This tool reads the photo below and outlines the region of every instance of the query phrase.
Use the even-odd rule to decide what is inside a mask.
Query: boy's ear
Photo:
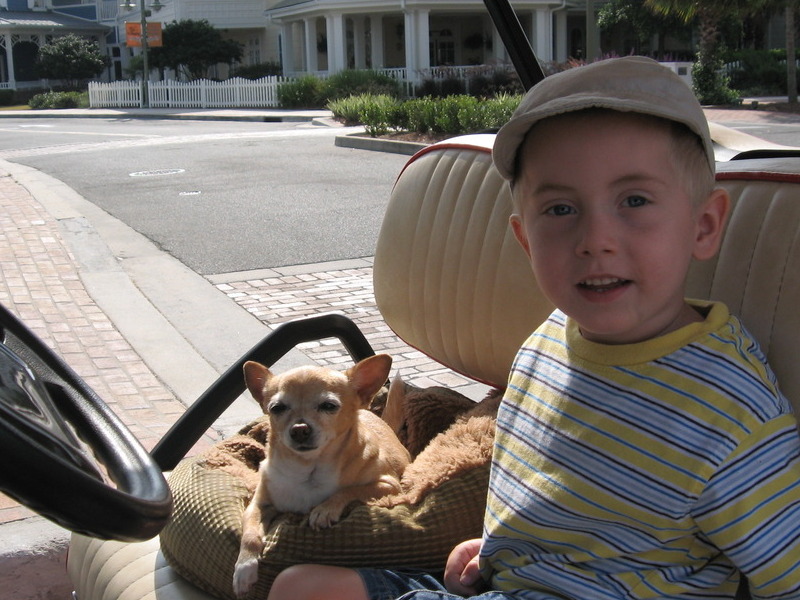
[[[698,260],[706,260],[712,258],[719,249],[730,209],[730,198],[726,190],[717,187],[711,193],[708,198],[699,208],[696,222],[697,230],[693,257]]]
[[[522,247],[529,259],[531,259],[531,254],[529,242],[527,238],[521,216],[517,214],[511,214],[509,221],[516,239]]]

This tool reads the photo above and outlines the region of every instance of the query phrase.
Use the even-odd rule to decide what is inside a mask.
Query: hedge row
[[[410,132],[458,135],[496,129],[508,121],[522,97],[516,94],[501,94],[491,99],[480,99],[466,95],[457,95],[440,98],[426,97],[402,101],[385,94],[363,94],[330,101],[327,106],[337,118],[350,125],[362,124],[368,134],[375,137],[392,132]]]

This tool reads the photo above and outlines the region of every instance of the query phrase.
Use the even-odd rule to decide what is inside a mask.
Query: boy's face
[[[634,343],[664,334],[700,318],[684,301],[685,278],[692,258],[707,259],[716,253],[729,206],[726,192],[716,189],[709,197],[693,202],[686,191],[685,174],[677,172],[669,126],[618,112],[567,115],[541,121],[523,143],[514,194],[519,213],[510,218],[514,233],[529,256],[539,286],[551,302],[578,322],[584,338],[603,343]]]

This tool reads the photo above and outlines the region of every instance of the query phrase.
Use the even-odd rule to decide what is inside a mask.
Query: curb
[[[374,151],[379,151],[412,156],[429,144],[399,140],[390,140],[366,136],[360,133],[343,135],[335,137],[335,146]]]
[[[0,584],[3,590],[3,596],[9,598],[26,598],[30,600],[64,600],[70,597],[73,587],[66,573],[66,561],[70,536],[69,532],[42,517],[35,517],[2,525],[3,548],[0,552]],[[30,595],[34,589],[36,595]]]

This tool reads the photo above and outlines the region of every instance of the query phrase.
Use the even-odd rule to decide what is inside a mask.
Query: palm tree
[[[795,30],[795,17],[796,1],[788,1],[785,9],[786,23],[786,43],[787,65],[787,90],[789,103],[797,103],[798,99],[797,84],[797,72],[795,42],[796,31]]]
[[[697,61],[693,70],[693,79],[695,83],[695,92],[703,103],[725,103],[731,101],[736,95],[727,86],[727,81],[718,73],[721,66],[720,49],[720,22],[725,18],[735,17],[740,19],[753,14],[771,4],[775,4],[775,0],[644,0],[646,6],[666,16],[677,16],[687,23],[697,19],[699,34]]]

